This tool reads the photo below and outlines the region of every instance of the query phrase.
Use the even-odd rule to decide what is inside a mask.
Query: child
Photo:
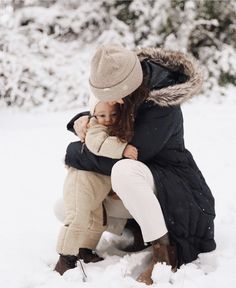
[[[90,111],[91,117],[89,123],[89,128],[86,134],[85,143],[88,149],[94,154],[115,159],[119,159],[123,157],[129,158],[137,161],[137,148],[129,144],[120,136],[120,139],[117,135],[120,131],[115,130],[116,126],[119,122],[121,111],[121,105],[117,103],[115,105],[111,105],[105,102],[100,102],[96,99],[94,97],[90,97]]]
[[[64,202],[66,210],[66,217],[62,228],[58,238],[57,249],[60,257],[54,269],[62,275],[66,271],[75,267],[78,259],[83,259],[85,263],[102,261],[103,259],[93,252],[106,228],[105,210],[102,203],[111,190],[111,186],[110,177],[99,173],[83,171],[69,167],[67,176],[64,186]],[[105,157],[116,159],[124,157],[137,160],[138,153],[136,148],[126,142],[122,136],[122,131],[117,129],[122,112],[122,108],[120,104],[110,105],[104,102],[100,102],[91,95],[90,102],[90,111],[91,117],[89,123],[89,127],[86,136],[84,145],[94,154]],[[90,177],[85,177],[85,173],[90,173]],[[114,191],[112,197],[116,197]]]

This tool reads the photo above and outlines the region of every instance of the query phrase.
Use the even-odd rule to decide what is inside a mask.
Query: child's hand
[[[87,126],[87,128],[93,127],[93,126],[98,124],[98,122],[96,118],[97,117],[92,116],[94,117],[91,117]]]
[[[85,141],[85,137],[87,132],[87,128],[89,127],[87,127],[89,120],[89,118],[86,114],[85,116],[81,116],[80,118],[75,121],[73,127],[76,133],[79,137],[82,143],[83,142]]]
[[[138,156],[138,152],[137,148],[132,145],[128,144],[124,150],[123,155],[124,157],[129,158],[133,160],[137,160]]]

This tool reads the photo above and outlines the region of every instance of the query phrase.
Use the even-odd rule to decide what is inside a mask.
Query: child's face
[[[95,115],[99,125],[100,124],[106,126],[110,126],[114,124],[117,119],[118,115],[118,104],[115,104],[111,105],[107,103],[103,102],[99,102],[96,106],[95,108],[94,117]]]

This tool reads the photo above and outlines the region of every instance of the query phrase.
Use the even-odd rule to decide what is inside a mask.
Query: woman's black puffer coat
[[[196,260],[198,253],[213,251],[216,246],[214,239],[214,223],[215,213],[213,196],[194,160],[190,152],[185,148],[183,136],[183,119],[180,105],[198,92],[201,86],[202,78],[198,66],[192,58],[177,52],[167,52],[162,50],[149,48],[140,50],[138,54],[140,60],[149,74],[149,86],[151,91],[148,98],[139,108],[135,121],[134,137],[130,143],[138,148],[138,160],[143,162],[150,168],[155,180],[157,194],[163,213],[172,244],[176,244],[178,255],[178,266]],[[94,155],[78,141],[71,143],[68,147],[66,155],[66,164],[79,169],[98,172],[110,176],[112,167],[118,161]],[[81,115],[76,115],[68,125],[68,130],[73,130],[73,122]],[[140,213],[148,213],[148,211],[140,211]]]

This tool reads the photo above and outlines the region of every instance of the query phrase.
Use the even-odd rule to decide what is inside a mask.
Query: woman
[[[138,281],[148,284],[152,283],[151,275],[154,265],[158,262],[166,262],[174,270],[182,264],[190,262],[196,259],[199,253],[213,251],[216,246],[214,239],[214,198],[191,154],[185,147],[183,136],[183,119],[180,105],[199,91],[202,83],[202,77],[198,67],[193,59],[181,53],[149,48],[140,50],[137,54],[118,45],[108,44],[98,48],[91,62],[90,85],[93,94],[100,100],[111,104],[118,103],[122,104],[126,124],[120,128],[125,129],[130,144],[138,148],[138,161],[129,159],[115,160],[94,155],[86,148],[81,154],[76,153],[82,144],[76,141],[68,146],[66,157],[66,164],[81,170],[97,172],[106,175],[111,175],[112,188],[120,198],[126,208],[140,226],[144,241],[152,243],[153,259],[147,269],[138,277]],[[85,127],[78,118],[74,126],[81,138],[85,135]],[[78,114],[69,126],[79,117]]]

